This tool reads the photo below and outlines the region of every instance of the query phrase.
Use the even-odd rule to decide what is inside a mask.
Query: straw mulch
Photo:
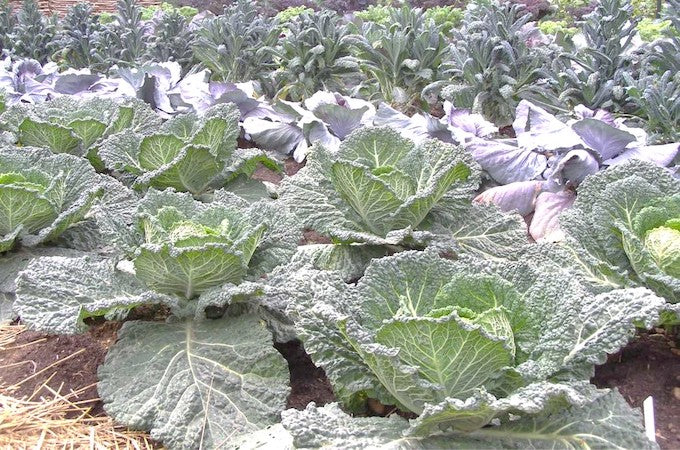
[[[94,449],[134,449],[138,450],[159,448],[149,441],[147,434],[131,431],[117,425],[107,416],[93,417],[89,415],[89,408],[84,403],[92,404],[92,399],[75,401],[79,394],[92,386],[86,387],[76,392],[63,393],[48,386],[51,376],[29,397],[20,400],[10,395],[18,386],[0,386],[0,449]],[[1,325],[0,330],[0,351],[10,347],[15,338],[25,329],[20,326]],[[45,396],[45,391],[51,394]]]

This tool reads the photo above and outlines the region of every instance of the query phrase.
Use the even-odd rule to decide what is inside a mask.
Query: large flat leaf
[[[221,245],[208,245],[186,249],[175,252],[166,247],[147,245],[141,249],[134,262],[137,277],[145,283],[150,288],[159,292],[180,294],[189,299],[199,294],[210,287],[228,282],[237,283],[243,279],[246,270],[241,255],[236,254],[229,246]]]
[[[104,363],[99,370],[100,381],[98,389],[104,401],[106,412],[117,420],[133,428],[149,430],[153,438],[163,442],[169,448],[222,448],[228,446],[238,435],[255,432],[277,422],[288,397],[288,369],[285,361],[272,346],[271,336],[261,321],[254,314],[211,321],[167,323],[127,322],[118,334],[119,340],[110,350]]]
[[[627,145],[636,141],[635,136],[625,131],[613,127],[602,121],[590,118],[586,118],[579,121],[572,125],[572,129],[576,132],[587,145],[598,153],[603,160],[608,160],[617,156],[623,152]]]
[[[492,178],[499,183],[506,184],[515,182],[533,180],[539,177],[547,167],[547,159],[544,155],[533,150],[520,147],[499,141],[492,141],[476,138],[467,143],[466,148],[472,153],[473,157]]]
[[[55,334],[70,334],[84,331],[88,326],[82,321],[89,317],[97,317],[106,315],[116,311],[124,312],[138,305],[163,302],[172,304],[174,301],[165,296],[147,291],[132,275],[115,269],[115,261],[104,259],[90,255],[73,258],[57,256],[44,257],[32,260],[17,279],[17,296],[14,307],[24,323],[34,329]]]

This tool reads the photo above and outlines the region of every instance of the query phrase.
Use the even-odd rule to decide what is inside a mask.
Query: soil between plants
[[[680,450],[680,391],[680,351],[677,347],[679,335],[670,336],[662,333],[641,333],[631,342],[619,352],[609,357],[607,363],[596,368],[595,376],[591,381],[600,388],[617,388],[632,407],[641,409],[643,401],[649,396],[653,396],[654,404],[657,442],[663,450]],[[674,396],[674,389],[677,389],[678,397]]]
[[[7,393],[18,398],[30,396],[44,384],[63,393],[73,392],[88,387],[73,401],[80,400],[92,407],[92,415],[104,415],[103,407],[95,389],[97,367],[102,363],[109,346],[114,343],[120,323],[108,322],[93,325],[87,333],[71,336],[52,336],[29,331],[21,333],[13,344],[4,349],[0,349],[0,390],[21,383],[16,390]],[[643,400],[650,395],[654,397],[656,417],[657,439],[662,449],[680,449],[680,400],[674,396],[673,389],[680,386],[680,354],[671,338],[663,334],[641,333],[637,338],[617,354],[611,355],[607,363],[596,368],[596,374],[592,381],[599,387],[617,387],[624,397],[633,407],[641,408]],[[332,388],[323,370],[314,365],[299,340],[274,345],[287,361],[290,371],[291,393],[286,407],[302,409],[313,400],[319,406],[336,400]],[[51,396],[49,390],[42,388],[34,398]],[[49,369],[40,371],[51,365]]]

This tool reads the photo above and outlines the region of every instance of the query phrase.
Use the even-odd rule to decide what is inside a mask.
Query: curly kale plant
[[[24,246],[33,246],[55,239],[71,225],[82,220],[89,210],[93,202],[103,192],[98,176],[86,160],[70,155],[54,155],[46,150],[28,147],[16,148],[0,148],[0,253],[10,250],[19,243]]]
[[[588,383],[595,364],[606,362],[607,355],[620,349],[635,332],[637,322],[649,326],[657,320],[664,301],[645,288],[615,290],[601,295],[591,294],[567,273],[551,273],[549,277],[529,260],[500,264],[482,260],[459,262],[448,261],[430,252],[405,252],[371,262],[364,277],[355,285],[346,285],[336,273],[302,270],[294,277],[290,307],[296,318],[296,328],[313,360],[327,372],[339,401],[351,409],[360,410],[368,397],[419,415],[402,427],[404,438],[423,438],[442,430],[453,430],[448,437],[451,443],[473,439],[488,441],[478,447],[487,448],[499,440],[529,439],[524,424],[545,421],[565,407],[586,411],[606,394]],[[605,421],[593,430],[592,442],[600,444],[599,432],[620,443],[632,439],[645,447],[640,426],[624,431],[608,428]],[[550,440],[563,438],[540,428],[532,431],[540,446]],[[631,415],[627,406],[616,414]]]
[[[511,124],[514,118],[514,110],[522,98],[536,97],[548,88],[543,80],[549,78],[546,70],[549,66],[552,49],[546,46],[532,46],[530,42],[533,31],[527,24],[531,17],[520,5],[500,5],[493,3],[467,11],[462,29],[453,32],[455,40],[452,46],[452,60],[447,69],[449,85],[442,90],[441,96],[459,108],[470,108],[501,127]]]
[[[55,38],[56,53],[51,58],[66,68],[89,68],[97,63],[94,55],[96,48],[95,44],[98,33],[103,32],[104,28],[100,23],[97,16],[93,14],[92,6],[88,3],[79,3],[70,7],[66,15],[61,22],[61,27]]]
[[[262,49],[275,45],[279,38],[280,30],[274,20],[258,15],[255,3],[241,0],[225,10],[223,15],[204,20],[196,32],[196,39],[193,46],[194,57],[211,71],[217,79],[225,81],[242,82],[259,78],[261,73],[266,73],[275,68],[270,54]]]
[[[284,35],[275,46],[266,47],[260,50],[271,54],[278,69],[271,74],[277,90],[276,97],[297,101],[307,98],[319,90],[337,91],[341,93],[346,93],[347,80],[352,77],[359,78],[359,66],[357,60],[351,55],[353,38],[347,25],[341,23],[341,17],[329,10],[317,13],[305,12],[287,23]]]
[[[360,33],[361,37],[357,39],[357,54],[360,68],[367,78],[362,89],[367,91],[366,96],[376,97],[395,105],[400,105],[405,108],[425,106],[428,100],[422,96],[423,90],[429,85],[445,78],[444,65],[450,58],[449,46],[441,29],[428,20],[422,10],[404,7],[397,10],[392,10],[389,24],[364,23]]]

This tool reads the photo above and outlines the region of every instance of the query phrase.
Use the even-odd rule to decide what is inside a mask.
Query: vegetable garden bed
[[[373,7],[349,16],[297,7],[270,18],[250,2],[240,0],[217,16],[168,5],[143,12],[133,0],[120,0],[117,14],[99,18],[88,5],[77,5],[62,19],[41,17],[33,0],[26,0],[17,16],[0,3],[0,190],[0,432],[0,445],[52,447],[61,439],[76,446],[166,447],[170,449],[357,448],[674,448],[680,445],[680,350],[680,74],[680,0],[667,0],[662,20],[646,25],[650,43],[637,42],[639,8],[627,0],[601,0],[580,20],[523,5],[472,0],[464,12],[449,8]],[[644,420],[639,406],[650,395],[655,401],[656,431],[646,401]],[[535,24],[532,17],[547,12],[565,21]]]
[[[47,389],[39,390],[40,386],[46,385],[63,393],[80,392],[73,400],[90,409],[90,414],[97,416],[104,414],[94,386],[97,380],[96,371],[111,343],[115,341],[119,323],[105,323],[91,328],[86,334],[71,336],[57,336],[27,331],[19,333],[9,345],[5,344],[0,350],[0,393],[5,387],[20,384],[19,388],[8,393],[17,398],[32,396],[36,399],[53,397]],[[661,333],[640,333],[637,338],[618,353],[610,356],[607,363],[597,367],[593,382],[600,387],[618,388],[631,406],[641,407],[644,399],[651,395],[654,399],[656,412],[656,436],[662,450],[676,450],[680,445],[680,401],[676,392],[680,384],[680,354],[675,346],[678,337]],[[304,409],[310,401],[320,405],[336,401],[331,386],[322,369],[315,367],[298,341],[285,344],[278,344],[277,348],[287,360],[291,374],[290,385],[292,390],[286,405],[291,408]],[[4,428],[6,432],[12,433],[11,428]],[[8,329],[4,329],[3,334],[9,333]],[[394,412],[388,409],[381,412]]]

